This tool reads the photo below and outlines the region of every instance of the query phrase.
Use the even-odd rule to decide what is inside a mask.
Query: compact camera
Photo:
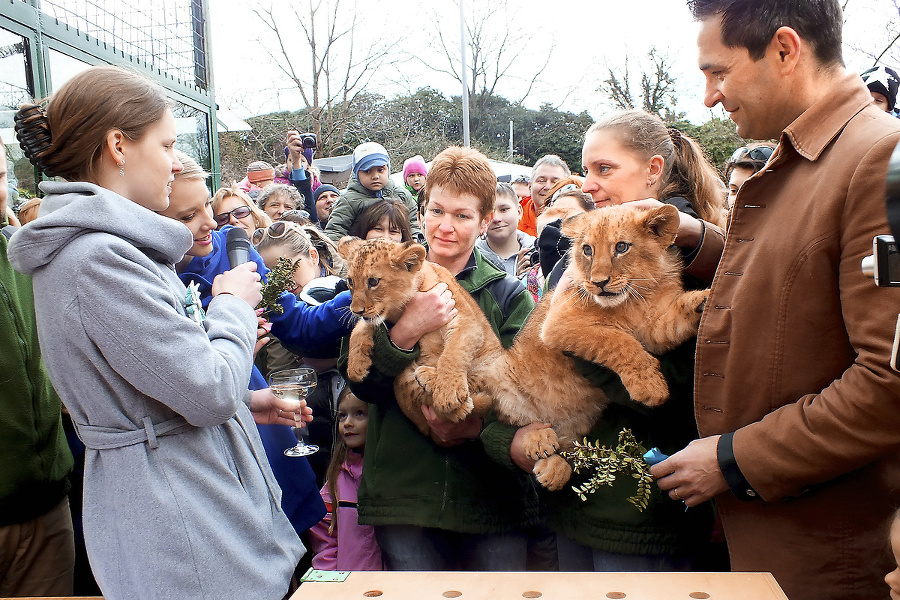
[[[303,133],[300,137],[303,149],[313,149],[317,148],[317,136],[315,133],[311,133]]]
[[[873,241],[873,254],[864,258],[862,262],[862,271],[866,276],[873,277],[877,286],[884,287],[900,287],[900,252],[893,236],[889,235],[881,235],[875,237]]]

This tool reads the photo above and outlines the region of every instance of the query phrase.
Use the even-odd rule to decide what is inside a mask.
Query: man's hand
[[[426,292],[417,292],[405,306],[401,317],[391,329],[389,333],[392,342],[398,347],[404,349],[412,349],[422,336],[447,324],[458,314],[453,297],[446,283],[441,282]]]
[[[460,422],[451,422],[438,417],[431,407],[422,405],[421,410],[427,421],[430,429],[430,436],[437,445],[444,447],[449,447],[458,445],[476,438],[480,434],[484,421],[479,417],[471,416]]]
[[[666,460],[651,467],[650,472],[662,490],[668,492],[671,499],[684,502],[687,507],[696,506],[729,489],[717,462],[717,446],[720,435],[693,440],[685,449],[676,453]]]

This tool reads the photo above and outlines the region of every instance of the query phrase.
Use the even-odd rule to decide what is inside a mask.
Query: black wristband
[[[736,461],[733,450],[733,440],[734,432],[721,435],[717,444],[717,460],[720,469],[729,487],[734,495],[740,500],[749,501],[758,499],[758,494],[752,487],[746,479],[740,469]]]

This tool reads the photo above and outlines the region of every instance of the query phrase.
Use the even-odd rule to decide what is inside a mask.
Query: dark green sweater
[[[533,525],[538,521],[538,500],[533,476],[510,466],[509,449],[516,428],[489,420],[479,439],[450,448],[441,448],[420,433],[398,408],[393,392],[393,377],[418,356],[418,346],[411,353],[400,350],[389,341],[386,327],[382,327],[376,336],[372,371],[364,382],[349,385],[359,398],[370,403],[366,450],[359,496],[359,521],[369,525],[410,525],[481,534],[500,533]],[[476,251],[468,266],[457,277],[463,287],[472,294],[505,346],[509,346],[533,307],[531,296],[522,285],[488,262]],[[345,373],[347,342],[345,338],[339,366]]]
[[[69,490],[68,476],[73,466],[73,459],[66,440],[61,421],[61,403],[52,386],[42,363],[35,320],[31,278],[14,271],[7,258],[8,239],[0,234],[0,366],[0,496],[0,526],[26,522],[43,514],[60,502]]]
[[[611,487],[602,487],[582,501],[571,488],[588,480],[589,474],[577,474],[561,491],[544,494],[554,529],[579,543],[605,551],[626,554],[658,554],[682,556],[689,555],[709,540],[713,520],[711,503],[686,510],[684,505],[671,499],[653,483],[650,505],[642,512],[626,500],[637,492],[636,480],[626,475],[618,477]],[[697,434],[693,413],[693,372],[696,338],[660,357],[661,367],[670,389],[670,399],[660,407],[650,409],[632,401],[617,376],[602,367],[578,360],[579,371],[595,384],[603,388],[612,401],[587,438],[615,448],[619,432],[624,428],[630,429],[638,442],[647,448],[657,447],[668,456],[684,448]]]

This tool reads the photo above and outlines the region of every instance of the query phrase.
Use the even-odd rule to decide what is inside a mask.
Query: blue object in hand
[[[658,448],[654,447],[643,455],[643,459],[651,466],[656,464],[665,460],[670,457],[667,455],[662,453]]]

